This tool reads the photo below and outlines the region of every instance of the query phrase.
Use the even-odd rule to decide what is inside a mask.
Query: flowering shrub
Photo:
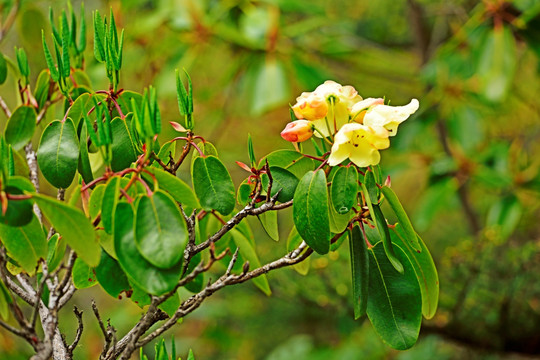
[[[296,145],[296,150],[279,149],[258,160],[250,137],[248,141],[249,164],[236,162],[250,174],[237,189],[215,146],[196,132],[191,78],[176,73],[178,102],[182,119],[168,122],[180,135],[170,139],[159,139],[162,123],[155,87],[151,87],[140,93],[119,87],[122,66],[123,32],[118,32],[112,12],[108,20],[94,12],[94,54],[97,61],[104,64],[109,89],[94,89],[84,72],[85,24],[81,18],[81,38],[77,40],[75,15],[62,14],[59,28],[52,24],[54,57],[43,32],[43,46],[48,69],[41,72],[32,92],[27,79],[29,70],[22,52],[16,53],[20,72],[19,93],[23,103],[12,112],[7,105],[2,107],[9,119],[4,136],[0,138],[0,199],[1,205],[0,246],[0,326],[25,339],[36,351],[35,359],[72,359],[83,330],[82,313],[75,307],[78,324],[72,344],[65,342],[57,315],[77,290],[97,285],[114,298],[125,296],[141,307],[141,318],[120,338],[113,324],[105,326],[95,302],[91,306],[105,338],[101,359],[129,359],[133,352],[154,340],[200,306],[205,299],[222,288],[250,280],[267,295],[272,293],[265,273],[305,261],[315,252],[323,256],[349,242],[355,319],[367,315],[377,332],[391,347],[402,350],[412,347],[418,338],[422,316],[432,318],[438,303],[438,276],[431,257],[379,166],[379,150],[387,148],[399,125],[418,109],[418,100],[402,107],[385,106],[381,99],[362,99],[353,87],[327,81],[311,93],[303,93],[292,108],[295,118],[281,134]],[[294,225],[287,240],[288,253],[264,265],[257,255],[257,240],[245,218],[256,217],[271,237],[277,238],[277,212],[292,206]],[[65,101],[64,116],[45,125],[36,153],[31,138],[53,103]],[[386,200],[399,222],[389,225],[380,208]],[[56,198],[39,192],[43,179],[57,189]],[[307,154],[296,143],[311,139],[317,154]],[[176,177],[180,171],[191,174],[191,185]],[[226,270],[219,274],[213,265],[224,261]],[[178,289],[183,287],[194,295],[181,298]],[[29,307],[23,312],[15,299],[20,297]],[[43,331],[35,330],[38,319]]]

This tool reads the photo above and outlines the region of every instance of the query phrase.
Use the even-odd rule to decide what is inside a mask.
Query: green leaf
[[[307,172],[315,169],[315,165],[314,160],[303,156],[304,155],[300,153],[292,150],[278,150],[269,154],[259,162],[259,168],[263,165],[266,159],[267,159],[270,166],[277,166],[285,169],[289,171],[295,175],[300,180],[305,174]]]
[[[365,314],[367,308],[369,276],[369,259],[367,246],[360,227],[357,225],[353,227],[349,239],[352,281],[353,294],[354,316],[356,320]]]
[[[328,196],[325,172],[321,169],[316,172],[310,171],[303,176],[298,185],[294,196],[293,209],[293,213],[294,223],[300,235],[313,250],[320,254],[327,254],[330,248],[330,235],[328,205]]]
[[[351,166],[349,167],[340,167],[336,172],[333,177],[330,189],[332,203],[333,207],[338,214],[345,214],[349,212],[356,203],[356,201],[358,190],[358,173],[355,166]]]
[[[9,255],[28,273],[35,273],[39,259],[46,259],[48,251],[46,239],[40,224],[36,216],[32,214],[31,220],[27,225],[19,227],[14,227],[6,225],[0,224],[0,239],[7,250]]]
[[[238,188],[237,193],[236,199],[238,203],[239,204],[243,207],[244,206],[251,200],[250,196],[252,192],[252,186],[249,184],[247,179],[245,179]]]
[[[382,240],[387,256],[389,260],[393,265],[396,270],[401,273],[403,272],[403,264],[401,264],[394,251],[392,244],[387,222],[379,206],[374,204],[373,208],[374,212],[374,222],[376,223],[376,227]]]
[[[6,82],[8,71],[7,63],[3,54],[0,53],[0,85],[4,83]]]
[[[271,177],[272,175],[273,181],[271,193],[271,196],[275,196],[275,194],[280,190],[277,200],[281,202],[286,202],[293,199],[294,193],[298,184],[299,180],[294,174],[287,170],[283,168],[275,166],[269,166]],[[262,174],[262,180],[263,188],[266,190],[268,186],[269,179],[267,174]]]
[[[189,352],[187,359],[188,360],[195,360],[195,359],[192,349],[190,349]]]
[[[94,54],[97,61],[104,63],[106,58],[105,47],[105,26],[102,18],[98,11],[96,10],[93,17],[94,33]]]
[[[67,17],[64,10],[61,17],[61,27],[62,37],[61,41],[62,53],[62,67],[63,72],[62,76],[67,78],[70,74],[71,67],[70,66],[69,48],[70,46],[70,32]]]
[[[90,195],[90,197],[88,205],[88,211],[91,219],[95,219],[97,215],[101,212],[102,202],[106,185],[104,184],[98,184],[92,191]]]
[[[277,215],[277,211],[270,210],[258,215],[257,216],[264,230],[269,237],[275,241],[279,241],[279,235]]]
[[[5,131],[5,139],[8,144],[10,144],[15,151],[22,149],[32,138],[36,127],[36,114],[33,107],[23,105],[16,109],[8,121]]]
[[[74,264],[72,271],[72,278],[74,286],[78,289],[82,289],[92,287],[98,283],[93,268],[88,266],[85,262],[78,258],[77,258]]]
[[[23,48],[18,48],[20,49],[16,49],[16,53],[17,61],[20,72],[23,77],[28,78],[30,72],[29,68],[28,59],[26,53]]]
[[[254,167],[256,163],[256,159],[254,151],[252,138],[250,134],[248,134],[248,154],[250,159],[250,163],[251,167]]]
[[[10,312],[9,311],[9,306],[12,302],[11,296],[10,296],[8,291],[4,284],[0,281],[0,317],[5,320],[7,320],[9,316]]]
[[[51,224],[56,230],[66,241],[69,246],[76,252],[78,256],[90,266],[95,266],[99,265],[101,249],[95,236],[94,229],[90,222],[80,210],[62,202],[34,192],[33,198]]]
[[[42,109],[48,97],[49,93],[49,89],[51,78],[49,72],[46,70],[42,70],[39,75],[36,81],[34,95],[35,98],[38,103],[39,108]]]
[[[115,298],[120,298],[121,293],[129,291],[131,287],[125,274],[116,260],[104,251],[102,251],[100,263],[95,269],[95,275],[100,284],[108,294]]]
[[[397,271],[401,273],[403,272],[403,266],[396,257],[394,253],[388,228],[386,221],[383,214],[378,205],[374,205],[370,199],[370,195],[364,183],[361,183],[362,190],[370,213],[376,229],[384,245],[385,250],[390,262],[391,262]]]
[[[364,181],[365,186],[368,192],[370,199],[371,203],[375,205],[379,203],[379,191],[376,182],[373,170],[367,170],[365,174]]]
[[[210,156],[206,157],[198,157],[193,161],[192,176],[192,182],[196,193],[202,207],[206,210],[215,210],[224,215],[228,215],[233,211],[235,203],[235,189],[230,175],[228,171],[221,161],[216,156]]]
[[[205,284],[204,278],[204,273],[197,275],[194,279],[186,284],[184,288],[191,292],[196,293],[200,292],[204,288]],[[190,274],[201,261],[202,259],[202,254],[199,252],[194,255],[191,259],[187,268],[186,275]]]
[[[101,220],[105,231],[109,234],[113,234],[114,214],[117,205],[120,194],[120,177],[116,176],[109,180],[104,191],[102,200],[101,209]]]
[[[187,232],[185,222],[173,199],[167,193],[160,191],[156,191],[151,197],[145,196],[140,199],[137,206],[135,226],[135,237],[138,249],[143,257],[153,265],[157,267],[166,269],[172,267],[181,261],[183,253],[187,240]]]
[[[79,152],[78,170],[86,184],[90,183],[94,179],[92,170],[89,158],[88,147],[88,138],[87,127],[84,123],[81,127],[81,131],[79,145],[80,145]]]
[[[383,341],[393,348],[399,350],[406,350],[414,345],[418,337],[421,323],[422,313],[421,293],[414,269],[408,258],[399,246],[395,246],[396,254],[405,269],[402,275],[396,271],[393,265],[389,262],[382,244],[378,243],[368,250],[369,258],[369,281],[367,311],[368,316],[373,326]]]
[[[49,49],[45,40],[45,36],[43,30],[42,31],[42,43],[44,51],[46,62],[50,72],[50,75],[53,81],[58,82],[60,75],[58,70],[55,65],[52,55]]]
[[[148,293],[158,296],[166,293],[172,290],[180,279],[182,262],[180,261],[175,267],[168,269],[161,269],[154,266],[143,258],[137,248],[134,235],[134,212],[132,206],[128,203],[122,202],[118,204],[115,215],[114,236],[115,249],[120,265],[124,271],[136,285]]]
[[[54,271],[60,264],[63,259],[65,253],[66,247],[66,243],[64,239],[60,237],[58,233],[56,233],[49,239],[48,244],[48,250],[47,259],[46,259],[49,271]]]
[[[198,200],[193,191],[186,183],[174,175],[159,168],[147,168],[148,171],[153,174],[158,183],[159,189],[163,190],[170,194],[173,198],[183,206],[185,212],[189,215],[193,210],[201,207]]]
[[[162,303],[159,305],[159,309],[165,311],[171,318],[180,306],[181,305],[180,300],[180,296],[179,298],[178,292],[176,292],[170,297]],[[168,358],[165,360],[169,360]]]
[[[25,226],[33,219],[33,208],[31,200],[9,200],[8,203],[5,215],[0,212],[0,224],[16,227]],[[15,185],[10,185],[13,183],[10,177],[3,191],[8,194],[17,195],[22,195],[24,190],[29,190]]]
[[[112,136],[112,158],[111,167],[113,171],[119,171],[129,167],[137,158],[139,154],[137,150],[136,141],[132,136],[132,134],[129,129],[131,125],[131,115],[124,120],[118,117],[114,118],[111,122]]]
[[[330,231],[337,234],[343,232],[347,227],[350,221],[354,215],[354,211],[352,210],[347,213],[343,214],[338,214],[335,210],[334,206],[333,206],[331,197],[329,197],[329,219]]]
[[[434,316],[437,309],[439,296],[439,280],[437,270],[430,253],[428,249],[420,237],[417,238],[422,250],[423,251],[419,252],[412,248],[406,236],[404,229],[400,224],[396,224],[390,233],[392,238],[392,242],[398,245],[406,253],[414,268],[419,284],[422,296],[422,314],[426,319],[430,319]]]
[[[259,259],[253,246],[247,238],[239,231],[235,229],[232,229],[231,232],[232,237],[235,244],[238,247],[240,255],[250,264],[250,269],[253,270],[261,266]],[[265,274],[261,275],[261,276],[253,278],[252,280],[255,285],[268,296],[271,295],[271,290],[267,278]]]
[[[48,124],[42,135],[37,153],[38,164],[43,175],[52,185],[58,188],[68,188],[74,177],[78,167],[79,147],[76,131],[73,122],[69,118],[64,122],[56,120]]]
[[[421,251],[421,246],[420,246],[416,232],[413,227],[410,220],[395,193],[392,189],[386,186],[382,186],[381,191],[385,198],[396,215],[398,221],[403,227],[407,239],[412,247],[417,251]]]

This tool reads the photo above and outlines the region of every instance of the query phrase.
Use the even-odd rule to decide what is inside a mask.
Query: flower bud
[[[313,93],[304,93],[299,97],[297,98],[297,102],[292,108],[295,114],[298,119],[314,120],[319,119],[325,117],[328,111],[328,104],[326,99]]]
[[[313,126],[309,121],[305,120],[297,120],[288,124],[287,124],[285,128],[281,133],[282,138],[290,142],[302,142],[308,140],[313,134]]]

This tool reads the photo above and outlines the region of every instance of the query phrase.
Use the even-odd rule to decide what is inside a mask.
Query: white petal
[[[418,110],[419,104],[418,99],[412,99],[410,103],[404,106],[397,106],[379,105],[375,106],[367,112],[364,118],[364,124],[370,126],[383,126],[390,132],[390,136],[395,136],[399,124],[407,119],[412,114]]]

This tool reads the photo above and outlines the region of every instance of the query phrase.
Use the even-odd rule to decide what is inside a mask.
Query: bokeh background
[[[95,89],[108,87],[104,67],[93,59],[91,36],[91,11],[98,9],[104,15],[112,8],[118,25],[126,31],[121,87],[138,91],[151,84],[158,89],[166,139],[174,134],[165,121],[178,121],[174,69],[187,69],[194,82],[196,132],[216,144],[238,187],[245,175],[233,161],[247,161],[247,133],[251,135],[259,158],[275,149],[291,147],[278,135],[289,119],[288,107],[302,91],[310,91],[327,79],[354,86],[363,97],[385,97],[394,105],[407,104],[412,97],[420,100],[420,110],[402,126],[390,149],[382,152],[382,167],[411,216],[415,227],[429,247],[439,270],[441,295],[438,313],[432,320],[424,321],[418,345],[406,352],[395,352],[384,345],[364,318],[354,322],[347,245],[325,257],[313,257],[307,277],[287,268],[268,275],[273,295],[268,298],[251,284],[230,287],[216,294],[170,333],[183,359],[191,347],[198,359],[401,359],[526,359],[540,356],[540,80],[540,0],[375,0],[265,0],[172,0],[85,1],[89,43],[84,64]],[[41,44],[41,28],[50,40],[49,5],[56,18],[67,5],[66,1],[0,1],[3,27],[14,3],[19,5],[13,24],[1,39],[0,52],[14,60],[14,45],[25,47],[31,65],[31,85],[45,65]],[[90,299],[95,298],[103,314],[122,333],[137,320],[141,311],[127,299],[117,300],[96,287],[81,290],[73,302],[84,310],[85,331],[75,359],[97,359],[102,341],[90,309]],[[291,227],[291,212],[280,214],[281,240],[276,243],[267,236],[256,221],[250,223],[256,234],[257,247],[263,262],[282,256],[286,250],[285,240]],[[27,359],[32,349],[0,330],[0,359]],[[16,84],[12,75],[0,93],[13,109],[17,104]],[[67,306],[63,311],[64,326],[70,339],[76,320]],[[60,115],[60,106],[50,112],[49,121]],[[7,119],[0,113],[0,129]],[[77,13],[80,1],[71,1]],[[144,350],[151,358],[152,345]]]

